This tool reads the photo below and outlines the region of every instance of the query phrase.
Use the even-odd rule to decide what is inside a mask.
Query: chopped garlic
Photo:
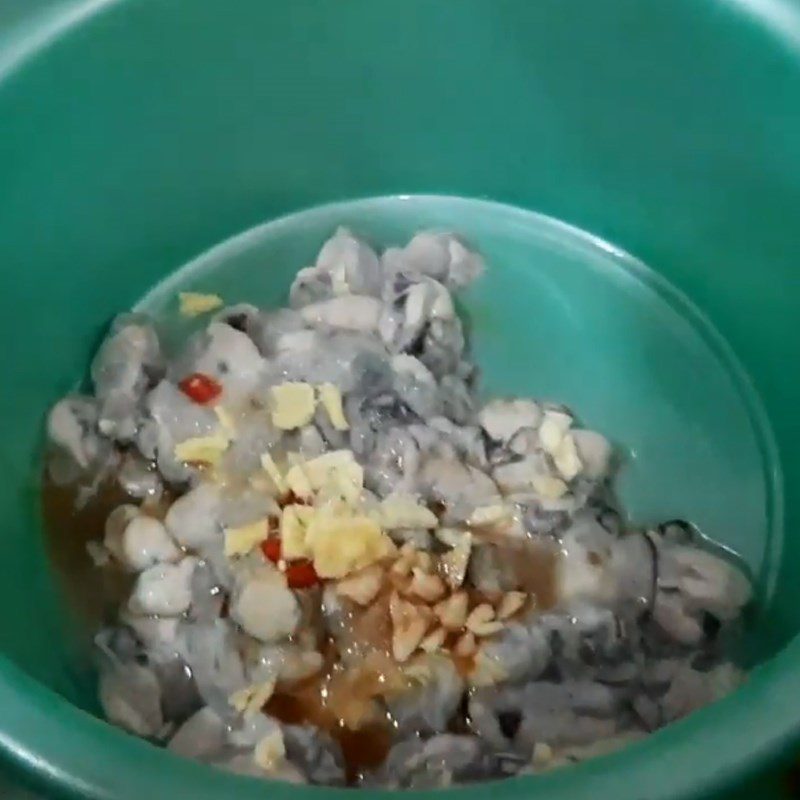
[[[464,582],[466,575],[472,548],[472,536],[469,532],[461,536],[452,549],[443,554],[440,558],[440,564],[446,580],[449,585],[455,589],[459,588]]]
[[[486,602],[477,606],[471,611],[466,620],[465,627],[476,636],[487,636],[498,632],[504,627],[503,623],[495,620],[495,612],[491,605]]]
[[[396,551],[391,539],[380,528],[375,521],[365,516],[338,515],[321,509],[312,518],[308,527],[306,538],[317,574],[323,578],[340,578],[390,556]]]
[[[497,609],[497,618],[501,620],[506,620],[522,609],[527,599],[527,594],[517,591],[509,591],[503,596]]]
[[[419,647],[424,651],[430,653],[434,652],[442,648],[445,642],[446,636],[446,632],[444,628],[438,628],[426,636],[420,643]]]
[[[247,554],[257,545],[268,538],[269,520],[265,517],[245,525],[233,528],[225,528],[224,550],[226,557],[243,556]]]
[[[315,512],[311,507],[302,505],[290,505],[283,509],[281,520],[281,551],[284,558],[289,559],[303,558],[311,556],[311,552],[306,540],[308,527]]]
[[[271,416],[273,424],[281,430],[291,430],[302,427],[310,422],[315,412],[316,400],[314,390],[310,384],[303,382],[286,382],[270,388],[271,402]]]
[[[531,762],[534,767],[542,768],[548,765],[553,760],[554,756],[552,748],[545,742],[536,742],[533,749]]]
[[[412,528],[435,529],[438,525],[438,520],[435,514],[416,500],[412,495],[397,492],[389,495],[380,502],[379,517],[382,527],[387,530],[406,529]]]
[[[222,431],[231,438],[235,435],[236,427],[234,419],[226,409],[220,405],[214,406],[214,411],[220,423]]]
[[[344,414],[342,400],[342,396],[340,391],[334,384],[328,383],[324,383],[317,387],[320,402],[327,413],[331,423],[336,430],[341,431],[347,431],[350,427]]]
[[[260,459],[261,466],[275,485],[276,489],[281,493],[285,492],[288,488],[286,481],[273,458],[269,453],[263,453]]]
[[[274,692],[276,683],[273,679],[259,684],[254,684],[234,692],[229,698],[228,702],[235,709],[246,716],[248,716],[258,713]]]
[[[192,292],[181,292],[179,295],[179,307],[181,315],[188,317],[195,317],[207,313],[223,306],[224,302],[221,297],[215,294],[207,294]]]
[[[560,412],[548,410],[545,414],[539,429],[539,438],[543,449],[552,454],[556,451],[564,436],[572,424],[572,418],[567,414]]]
[[[292,465],[286,474],[284,481],[285,485],[294,495],[305,500],[312,500],[314,492],[313,487],[305,470],[305,463],[298,453],[290,453],[289,460]]]
[[[564,481],[556,477],[541,474],[533,476],[532,481],[534,490],[540,495],[548,499],[556,500],[560,498],[567,492],[568,488]]]
[[[338,594],[352,600],[362,606],[367,606],[373,601],[380,591],[384,580],[384,571],[379,565],[372,565],[339,581],[336,588]]]
[[[176,458],[180,461],[191,463],[205,463],[215,466],[219,463],[231,440],[228,436],[220,432],[208,436],[189,438],[175,445],[174,452]]]
[[[415,565],[425,572],[432,572],[434,568],[433,559],[431,554],[423,550],[418,550],[414,549],[415,561]]]
[[[458,630],[463,627],[467,619],[468,601],[468,595],[463,591],[459,591],[437,604],[434,608],[434,612],[445,629],[453,631]]]
[[[437,602],[445,593],[446,589],[443,581],[438,575],[432,574],[428,574],[418,567],[414,567],[412,570],[413,577],[406,591],[408,594],[413,595],[429,603]]]
[[[485,637],[492,636],[503,630],[505,626],[501,621],[494,620],[483,623],[472,631],[476,637]]]
[[[505,506],[497,504],[475,508],[466,523],[473,527],[485,527],[502,525],[506,525],[513,521],[513,515],[510,509]]]
[[[407,543],[401,548],[399,557],[391,567],[392,573],[400,577],[409,576],[417,560],[417,552],[410,543]]]
[[[392,637],[392,654],[397,662],[401,663],[408,660],[412,653],[417,649],[424,637],[428,624],[422,615],[408,615],[408,618],[399,623],[395,624]]]
[[[284,740],[279,728],[263,738],[256,744],[253,757],[257,765],[267,772],[272,772],[284,761],[286,754]]]
[[[310,460],[295,464],[286,475],[287,486],[299,497],[310,500],[313,494],[320,495],[320,499],[342,499],[353,506],[358,502],[364,485],[364,470],[358,463],[350,450],[339,450],[327,453]]]
[[[572,435],[566,434],[563,438],[553,454],[554,463],[562,477],[567,480],[571,480],[577,476],[583,467],[579,457],[575,441]]]
[[[499,660],[487,655],[482,647],[475,656],[473,668],[468,676],[470,685],[477,687],[493,686],[507,680],[508,673]]]

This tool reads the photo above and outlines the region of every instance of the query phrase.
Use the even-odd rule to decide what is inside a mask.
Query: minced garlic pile
[[[361,607],[369,606],[382,592],[389,592],[389,613],[393,628],[391,654],[398,663],[407,662],[415,651],[431,653],[447,649],[460,658],[472,656],[478,651],[478,640],[499,633],[505,622],[537,600],[517,590],[478,602],[462,589],[474,535],[502,532],[514,522],[512,510],[501,505],[476,508],[463,530],[442,527],[435,513],[411,494],[393,493],[376,503],[372,497],[365,503],[364,472],[350,450],[336,450],[308,460],[291,453],[280,466],[268,451],[261,456],[263,473],[252,476],[250,482],[283,499],[277,513],[225,530],[225,555],[234,560],[246,556],[274,536],[281,543],[277,568],[285,572],[291,562],[301,559],[309,561],[320,581],[334,581],[338,594]],[[269,411],[273,424],[287,431],[307,424],[321,402],[337,429],[348,430],[339,390],[329,383],[314,387],[307,383],[289,382],[271,388]],[[222,422],[218,433],[176,446],[177,458],[217,466],[235,433],[230,415],[219,406],[216,410]],[[415,549],[409,542],[398,549],[387,532],[405,529],[431,530],[443,546],[438,554]],[[564,430],[554,425],[553,438],[564,441]],[[225,480],[213,472],[211,480]]]

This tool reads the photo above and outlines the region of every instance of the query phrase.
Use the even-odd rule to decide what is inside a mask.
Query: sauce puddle
[[[331,665],[322,673],[300,684],[276,692],[264,706],[264,711],[283,723],[294,725],[310,724],[330,735],[341,747],[348,785],[354,785],[365,772],[378,768],[384,761],[392,744],[392,729],[389,720],[375,713],[377,708],[372,700],[379,695],[386,681],[392,679],[382,671],[377,663],[368,665],[369,659],[365,659],[365,665],[346,672]]]
[[[408,680],[391,657],[392,627],[389,611],[389,586],[367,609],[343,601],[343,628],[336,640],[348,652],[347,669],[340,661],[339,652],[330,640],[321,648],[326,662],[319,675],[294,685],[281,686],[262,709],[284,724],[311,725],[328,734],[341,748],[348,785],[356,785],[363,775],[382,766],[393,743],[394,726],[380,699],[408,687]],[[88,542],[102,542],[107,516],[119,505],[130,501],[154,516],[161,517],[172,498],[142,503],[131,499],[114,481],[108,481],[82,506],[77,508],[75,487],[61,487],[44,478],[41,499],[48,553],[63,587],[66,600],[80,623],[79,632],[88,649],[95,633],[104,626],[117,623],[119,608],[126,602],[135,576],[111,564],[98,568],[87,551]],[[498,568],[520,589],[534,596],[536,607],[543,610],[555,604],[558,549],[535,542],[521,543],[495,542]],[[466,679],[474,668],[474,656],[460,656],[452,650],[460,634],[448,634],[443,650],[452,658],[458,672]],[[469,731],[469,721],[463,708],[451,721],[450,730]],[[319,629],[319,599],[312,603],[315,621],[312,627]],[[487,600],[470,589],[471,607]]]
[[[47,552],[59,580],[67,603],[80,624],[82,634],[90,638],[100,627],[115,620],[120,606],[127,599],[132,583],[132,576],[110,565],[101,569],[96,566],[86,549],[89,541],[102,541],[106,519],[113,509],[131,500],[115,482],[106,482],[81,508],[77,507],[75,486],[59,487],[46,477],[42,481],[41,503]]]

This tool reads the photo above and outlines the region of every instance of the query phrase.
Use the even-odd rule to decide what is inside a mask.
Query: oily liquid
[[[74,486],[58,486],[46,476],[42,480],[41,504],[48,557],[54,566],[65,600],[76,619],[81,649],[88,653],[95,633],[103,626],[116,623],[119,609],[129,596],[132,586],[132,575],[110,565],[99,568],[87,553],[87,543],[102,541],[106,519],[115,508],[131,499],[113,480],[106,483],[81,507],[76,506],[76,491]],[[362,772],[378,767],[384,760],[391,744],[390,726],[387,721],[371,722],[355,730],[348,728],[324,701],[331,689],[331,669],[326,669],[323,674],[272,697],[264,710],[286,724],[311,724],[329,733],[341,745],[348,783],[353,783]],[[354,633],[366,642],[385,637],[388,631],[388,609],[385,614],[364,615]],[[338,680],[338,704],[347,704],[347,698],[341,697],[346,686]]]
[[[399,670],[388,654],[391,648],[391,627],[388,605],[389,595],[384,593],[367,610],[344,604],[347,646],[364,655],[359,667],[347,670],[337,667],[340,658],[335,645],[330,639],[322,649],[326,663],[321,673],[291,688],[277,691],[264,707],[265,711],[286,724],[310,724],[328,733],[340,746],[344,761],[347,784],[354,785],[362,774],[378,767],[384,762],[392,743],[392,727],[388,717],[372,718],[373,700],[392,686],[406,685]]]
[[[334,651],[330,650],[329,665],[318,675],[288,689],[276,692],[265,705],[264,711],[283,723],[296,725],[309,724],[329,734],[340,746],[344,762],[347,783],[353,786],[365,772],[378,768],[384,761],[392,744],[391,723],[386,719],[358,720],[368,708],[373,696],[379,695],[385,676],[378,670],[360,670],[354,675],[337,670],[333,663],[335,659]]]
[[[354,720],[371,701],[384,693],[389,685],[398,686],[404,679],[390,656],[392,630],[386,593],[366,609],[354,609],[348,618],[348,637],[353,647],[364,654],[364,668],[345,671],[335,667],[339,657],[331,645],[326,648],[326,665],[319,675],[275,693],[263,710],[285,724],[310,724],[328,733],[341,747],[348,784],[354,785],[361,775],[382,765],[393,741],[393,725],[389,718]],[[77,507],[74,487],[59,487],[45,477],[42,487],[42,508],[48,554],[60,579],[66,599],[79,622],[79,632],[88,648],[97,629],[116,622],[118,611],[131,592],[133,576],[110,565],[99,569],[87,553],[87,542],[102,541],[106,519],[119,504],[132,501],[114,481],[107,482],[81,507]],[[515,546],[505,544],[497,549],[502,572],[512,575],[520,589],[535,596],[536,607],[543,610],[553,606],[556,596],[556,566],[558,554],[555,548],[532,544]],[[462,677],[468,675],[474,666],[473,658],[451,652],[458,635],[449,635],[445,647]],[[451,724],[451,730],[467,731],[470,723],[463,713]],[[144,504],[145,513],[161,516],[165,506]],[[477,595],[471,599],[471,606],[483,601]]]
[[[103,484],[94,495],[81,507],[76,507],[76,492],[74,486],[57,486],[45,476],[42,484],[41,505],[48,556],[54,567],[66,601],[78,623],[79,635],[88,639],[101,627],[115,619],[119,608],[129,594],[132,583],[131,576],[111,566],[99,569],[86,551],[89,541],[102,541],[106,518],[114,508],[130,499],[113,480]]]
[[[389,593],[384,593],[367,609],[351,608],[347,616],[347,637],[357,651],[365,653],[363,669],[338,674],[334,666],[339,657],[330,642],[326,667],[321,674],[288,690],[278,691],[265,705],[264,710],[285,724],[311,724],[326,732],[339,743],[344,757],[347,783],[353,785],[364,772],[377,768],[384,762],[392,743],[393,730],[390,718],[348,725],[348,717],[357,716],[366,703],[385,693],[390,686],[400,686],[406,680],[390,656],[392,631],[389,612]],[[553,607],[556,597],[556,567],[558,555],[557,548],[535,544],[498,548],[501,567],[514,577],[520,589],[535,596],[536,607],[543,610]],[[453,650],[460,634],[448,634],[443,650],[449,653],[458,672],[466,678],[474,668],[474,657],[457,655]],[[450,731],[463,732],[469,731],[469,721],[463,709],[450,724]],[[485,599],[475,595],[469,605],[474,606]]]
[[[551,609],[557,602],[557,564],[560,551],[554,546],[535,543],[522,543],[518,545],[507,545],[498,548],[499,561],[504,574],[514,575],[514,582],[521,591],[533,595],[536,600],[536,607],[540,610]]]
[[[378,768],[384,761],[391,745],[391,725],[387,722],[370,722],[356,729],[349,729],[325,704],[328,680],[326,675],[292,688],[290,692],[277,692],[267,703],[264,710],[282,723],[299,725],[310,724],[328,733],[340,746],[345,764],[346,780],[352,786],[364,772]]]

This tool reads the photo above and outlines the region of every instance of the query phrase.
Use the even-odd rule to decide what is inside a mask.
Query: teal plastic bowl
[[[800,736],[800,482],[800,236],[800,4],[789,0],[571,0],[346,0],[342,2],[239,0],[89,0],[51,3],[7,1],[0,4],[0,319],[6,369],[0,400],[0,602],[0,756],[7,769],[49,797],[122,798],[306,798],[337,793],[238,778],[178,759],[109,727],[94,715],[93,679],[77,641],[75,613],[46,554],[39,504],[43,417],[49,405],[82,375],[106,323],[118,310],[138,305],[161,317],[173,338],[182,334],[173,299],[179,287],[218,291],[228,299],[282,303],[292,271],[305,264],[337,225],[345,224],[379,244],[397,243],[421,227],[455,228],[484,253],[492,268],[462,300],[488,391],[542,395],[569,402],[588,425],[611,435],[624,457],[619,487],[634,522],[684,515],[741,556],[756,581],[760,600],[745,647],[752,677],[736,694],[615,755],[540,777],[510,780],[489,789],[504,800],[535,798],[649,800],[719,795],[747,776],[787,758]],[[447,790],[455,798],[479,800],[487,786]]]

